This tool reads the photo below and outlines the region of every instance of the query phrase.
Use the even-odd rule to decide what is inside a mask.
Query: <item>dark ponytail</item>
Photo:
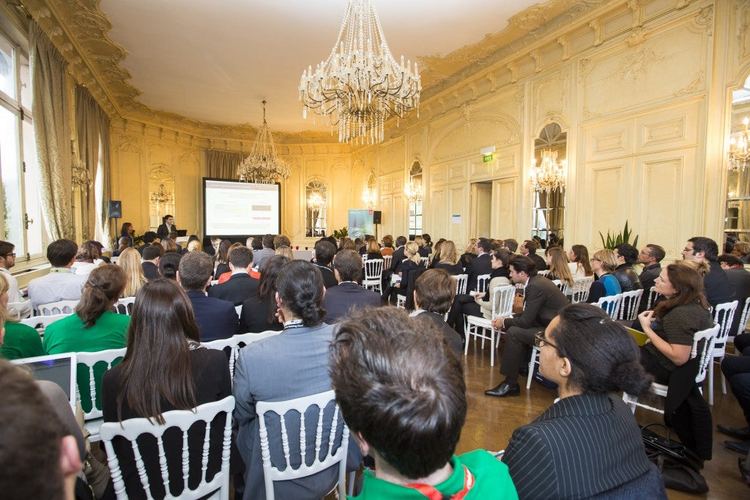
[[[284,306],[302,320],[305,326],[313,326],[321,323],[327,312],[323,307],[324,289],[324,283],[320,270],[308,262],[300,260],[295,260],[282,267],[277,278],[276,287]]]

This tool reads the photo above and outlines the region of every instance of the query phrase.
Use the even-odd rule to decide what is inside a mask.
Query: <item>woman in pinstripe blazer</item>
[[[623,327],[613,321],[600,309],[587,304],[576,304],[564,307],[543,332],[536,334],[536,345],[540,347],[540,371],[547,378],[559,384],[559,400],[533,423],[516,429],[503,456],[521,498],[586,498],[594,496],[625,498],[666,498],[661,476],[655,466],[647,459],[639,428],[630,410],[614,392],[625,391],[632,394],[641,394],[649,388],[650,380],[639,361],[639,350],[634,340]]]

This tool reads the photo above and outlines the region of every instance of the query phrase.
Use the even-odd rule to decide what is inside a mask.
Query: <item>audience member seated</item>
[[[273,235],[267,234],[262,237],[262,249],[254,253],[254,257],[255,267],[261,272],[264,264],[265,260],[275,255],[274,249],[275,250],[273,242],[274,238]]]
[[[471,238],[468,242],[463,254],[461,255],[459,260],[462,266],[465,270],[469,268],[469,264],[476,256],[476,244],[478,240],[475,238]]]
[[[397,301],[397,295],[406,296],[410,275],[410,273],[422,267],[418,244],[412,241],[405,244],[405,259],[402,264],[399,272],[397,273],[400,277],[400,281],[396,282],[392,285],[386,288],[382,298],[386,302],[390,301],[394,306]]]
[[[314,251],[315,253],[315,258],[313,264],[320,270],[324,283],[326,289],[337,286],[338,282],[335,277],[331,265],[333,258],[336,253],[336,246],[327,240],[321,240],[316,243]]]
[[[437,263],[440,259],[440,250],[442,243],[446,241],[444,238],[440,238],[437,242],[435,242],[429,263],[429,268],[434,268]],[[457,258],[461,259],[459,257],[456,249]]]
[[[3,274],[0,274],[0,357],[11,360],[29,357],[42,356],[44,352],[41,339],[36,329],[30,327],[20,323],[18,319],[7,309],[9,285]],[[4,329],[4,339],[2,335]]]
[[[511,254],[515,254],[518,248],[518,243],[515,239],[509,238],[511,239],[507,239],[503,240],[504,247],[502,247],[511,253]]]
[[[134,297],[140,289],[147,281],[144,275],[141,263],[141,257],[137,250],[130,248],[126,248],[121,255],[116,265],[122,267],[127,276],[127,283],[122,297]]]
[[[249,275],[249,270],[252,265],[253,259],[253,254],[251,250],[244,246],[240,245],[232,250],[229,255],[229,263],[232,274],[229,280],[224,283],[212,286],[208,290],[208,296],[232,302],[236,306],[241,304],[257,291],[258,284],[258,280]]]
[[[430,323],[440,331],[447,346],[453,349],[456,354],[460,356],[463,345],[461,336],[445,322],[444,316],[451,307],[455,296],[455,282],[445,270],[439,269],[430,269],[417,278],[414,289],[414,298],[415,310],[411,315],[423,322]]]
[[[420,257],[428,257],[430,252],[431,248],[427,247],[424,239],[421,235],[415,237],[414,241],[418,246],[418,253]]]
[[[31,316],[32,312],[32,306],[30,301],[24,299],[19,289],[17,279],[11,274],[10,269],[15,266],[16,260],[16,255],[14,251],[15,245],[6,241],[0,240],[0,275],[4,276],[8,284],[8,290],[9,302],[14,304],[12,308],[12,312],[16,312],[20,318],[26,318]]]
[[[160,259],[164,254],[163,248],[159,244],[153,245],[153,244],[143,250],[142,255],[142,261],[141,265],[143,270],[143,273],[147,280],[154,280],[162,277],[159,271],[159,267],[158,267]]]
[[[641,327],[649,340],[641,349],[641,362],[657,383],[669,385],[665,406],[665,424],[674,428],[681,443],[692,450],[700,457],[706,460],[711,459],[712,435],[711,411],[694,380],[699,368],[700,357],[690,359],[694,333],[709,328],[714,324],[705,297],[702,276],[688,263],[678,261],[664,268],[655,283],[656,291],[667,299],[659,303],[654,310],[645,311],[638,316]]]
[[[202,404],[221,400],[232,393],[227,357],[222,351],[203,348],[199,343],[199,331],[188,298],[176,282],[165,279],[158,279],[146,284],[137,295],[128,334],[127,352],[121,363],[105,373],[102,384],[103,417],[105,422],[121,422],[128,419],[142,417],[164,425],[163,413],[172,410],[191,410]],[[164,498],[165,490],[160,471],[160,460],[165,459],[169,467],[169,481],[173,494],[179,494],[183,485],[181,433],[168,431],[164,436],[165,457],[159,457],[156,441],[141,444],[140,449],[148,477],[157,498]],[[128,498],[144,498],[144,493],[138,474],[131,444],[123,439],[116,439],[113,443],[121,468]],[[195,485],[200,480],[204,436],[202,432],[190,432],[188,436],[189,464],[188,484]],[[223,415],[219,414],[211,427],[211,445],[208,457],[208,480],[219,470],[222,455]]]
[[[505,341],[500,372],[506,379],[497,386],[485,392],[487,396],[501,397],[521,395],[518,379],[521,368],[528,365],[535,334],[541,329],[545,328],[558,313],[561,308],[569,303],[567,297],[547,278],[537,275],[537,270],[532,260],[524,256],[516,256],[510,260],[510,278],[513,283],[524,285],[524,308],[522,312],[509,317],[499,317],[492,321],[495,328],[506,330]]]
[[[120,240],[124,238],[128,240],[128,245],[126,246],[134,247],[135,242],[133,236],[135,234],[135,230],[132,224],[133,223],[125,222],[121,225]],[[119,244],[122,244],[121,240]]]
[[[71,267],[71,270],[74,274],[87,276],[91,271],[101,264],[96,262],[100,256],[99,248],[93,241],[87,241],[80,246],[76,256],[75,261]]]
[[[730,332],[730,336],[735,335],[738,331],[742,314],[742,310],[745,304],[746,299],[750,296],[750,273],[745,269],[742,261],[734,255],[724,255],[719,256],[717,260],[726,274],[727,278],[735,293],[735,298],[738,302]]]
[[[617,262],[616,257],[613,251],[608,249],[597,251],[591,259],[591,266],[593,271],[598,279],[591,284],[589,296],[587,302],[592,303],[596,303],[600,298],[619,294],[622,292],[619,281],[611,274],[617,266]]]
[[[33,307],[37,309],[38,305],[65,300],[79,300],[87,277],[73,274],[70,269],[74,262],[77,252],[77,246],[75,242],[65,239],[60,239],[50,244],[47,248],[46,256],[52,267],[47,275],[31,280],[28,285],[28,294]]]
[[[213,276],[217,281],[224,273],[231,272],[229,268],[229,262],[228,258],[229,250],[232,245],[231,241],[227,239],[222,239],[219,245],[219,247],[214,260],[214,271]],[[254,256],[254,262],[257,253],[253,250]]]
[[[732,246],[731,254],[738,257],[744,264],[750,262],[750,243],[739,241]]]
[[[199,238],[195,235],[191,235],[186,245],[186,252],[190,253],[193,252],[203,252],[203,246]]]
[[[283,330],[283,325],[277,317],[276,291],[276,280],[282,267],[292,261],[286,257],[282,256],[273,256],[265,261],[263,272],[261,273],[257,291],[244,301],[240,321],[239,333],[259,333],[269,330]]]
[[[492,271],[486,293],[476,292],[464,294],[458,294],[453,302],[450,313],[447,320],[447,324],[454,327],[461,338],[465,339],[464,324],[464,315],[476,316],[483,317],[488,319],[492,319],[492,306],[491,299],[493,290],[498,287],[510,284],[509,275],[509,264],[511,255],[507,250],[499,249],[493,253],[491,261]]]
[[[374,238],[369,239],[366,245],[366,251],[365,256],[366,254],[368,260],[375,259],[383,259],[383,256],[380,251],[380,247],[376,239]]]
[[[206,296],[206,288],[210,282],[213,269],[210,256],[203,252],[192,252],[187,254],[181,259],[176,279],[185,291],[190,301],[199,330],[200,341],[205,342],[232,337],[235,333],[239,333],[238,324],[238,316],[234,304],[228,301]]]
[[[463,274],[464,270],[462,265],[460,262],[460,257],[453,241],[449,240],[441,242],[438,250],[436,245],[436,257],[437,261],[433,260],[433,267],[437,269],[442,269],[446,271],[451,275],[456,275]]]
[[[661,262],[664,258],[666,254],[664,248],[655,244],[647,244],[639,253],[639,262],[644,266],[639,278],[644,290],[644,295],[647,295],[655,283],[656,278],[661,274]],[[644,306],[646,301],[641,301]]]
[[[289,238],[287,236],[283,235],[276,235],[273,240],[274,248],[274,249],[278,249],[280,247],[291,247],[291,242]]]
[[[431,237],[431,235],[427,233],[423,233],[422,237],[424,241],[424,245],[428,250],[428,255],[433,253],[433,243]]]
[[[159,272],[163,278],[169,279],[176,281],[177,277],[177,273],[182,255],[174,252],[166,253],[166,254],[159,259]]]
[[[536,266],[537,271],[542,271],[547,269],[547,265],[544,259],[540,256],[536,254],[537,251],[540,247],[540,243],[533,239],[531,240],[525,240],[522,244],[520,248],[520,254],[529,258],[533,261]]]
[[[49,400],[28,372],[4,360],[0,360],[0,393],[2,397],[0,408],[0,475],[0,490],[3,498],[10,500],[43,499],[73,499],[77,477],[83,466],[80,450],[76,439],[62,422]]]
[[[750,334],[742,334],[734,337],[734,345],[738,356],[726,356],[721,363],[721,369],[728,382],[730,388],[742,410],[747,426],[740,428],[734,428],[724,425],[717,425],[717,430],[741,442],[725,441],[725,447],[746,454],[750,453]],[[746,469],[750,464],[745,464]]]
[[[714,240],[704,237],[693,237],[687,241],[685,248],[682,250],[683,259],[707,264],[709,267],[709,271],[704,277],[705,298],[712,307],[722,303],[730,302],[735,299],[734,293],[725,272],[717,261],[718,255],[718,246]]]
[[[578,244],[572,246],[568,254],[569,261],[568,265],[573,279],[593,276],[593,271],[591,267],[588,250],[586,246]]]
[[[241,350],[235,368],[233,393],[236,399],[234,419],[239,428],[236,443],[246,468],[244,475],[244,493],[237,492],[235,497],[250,500],[265,498],[262,461],[259,440],[259,427],[255,409],[257,401],[282,401],[320,393],[331,389],[327,360],[329,346],[332,339],[333,327],[322,323],[326,313],[323,304],[325,292],[323,280],[319,269],[312,264],[301,260],[296,260],[283,266],[276,281],[277,288],[276,299],[279,317],[284,325],[284,331],[279,335],[250,344]],[[337,465],[318,473],[301,479],[274,483],[276,498],[323,498],[337,482]],[[281,452],[281,435],[269,436],[271,456]],[[310,448],[307,453],[315,453]]]
[[[349,314],[352,308],[377,307],[381,305],[381,296],[377,293],[359,286],[363,265],[361,257],[354,250],[341,250],[334,256],[333,267],[335,276],[339,284],[326,290],[324,305],[327,312],[326,323],[331,324],[338,321]]]
[[[543,332],[537,334],[536,345],[540,347],[540,372],[546,378],[558,384],[559,400],[532,423],[516,429],[503,455],[521,499],[554,498],[590,498],[594,497],[667,499],[660,473],[647,458],[639,427],[632,413],[617,392],[639,395],[649,390],[650,381],[639,361],[639,352],[636,343],[623,327],[607,317],[603,310],[586,304],[564,306]]]
[[[380,250],[381,255],[386,256],[392,255],[394,251],[393,246],[394,240],[392,235],[385,235],[382,240],[382,247]]]
[[[248,237],[246,242],[246,246],[250,247],[253,251],[255,257],[256,252],[263,249],[262,239],[259,235],[254,237]],[[254,257],[254,261],[258,262],[257,261]],[[218,244],[216,248],[218,251]]]
[[[180,254],[182,251],[181,246],[176,243],[174,239],[170,238],[163,238],[160,243],[165,253],[176,253]]]
[[[631,245],[623,243],[614,248],[617,265],[616,269],[611,274],[619,281],[622,292],[627,292],[643,288],[639,278],[632,265],[638,261],[639,253],[637,249]]]
[[[476,291],[477,285],[478,277],[482,275],[491,274],[492,270],[491,258],[492,244],[488,238],[479,238],[475,246],[476,256],[467,264],[465,272],[468,276],[467,281],[467,292],[471,292]]]
[[[573,279],[565,252],[561,247],[551,247],[546,250],[548,269],[549,271],[546,277],[551,280],[559,280],[563,285],[572,286],[573,284]]]
[[[278,246],[275,250],[275,255],[278,256],[283,256],[291,260],[295,260],[295,258],[293,252],[289,246]]]
[[[365,311],[341,324],[331,347],[331,377],[340,411],[351,431],[350,439],[358,444],[363,454],[374,458],[375,471],[365,470],[362,490],[356,499],[461,498],[467,500],[498,498],[515,499],[517,495],[506,466],[485,450],[477,450],[458,456],[453,455],[466,419],[467,406],[466,389],[460,359],[445,347],[440,335],[435,329],[408,317],[405,312],[382,308]]]
[[[155,232],[151,231],[147,231],[142,238],[142,245],[136,248],[142,256],[143,250],[148,247],[152,245],[153,242],[157,240],[157,236]]]
[[[118,241],[118,248],[113,251],[112,254],[113,257],[119,257],[124,250],[128,248],[132,248],[131,242],[130,238],[122,237]]]
[[[396,248],[392,254],[391,269],[390,269],[392,273],[400,272],[403,261],[406,259],[405,254],[405,246],[408,240],[403,236],[399,236],[396,240]]]

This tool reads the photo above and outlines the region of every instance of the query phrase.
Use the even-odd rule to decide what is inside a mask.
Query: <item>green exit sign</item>
[[[483,162],[491,162],[494,158],[493,154],[488,154],[490,155],[484,155],[483,158]]]

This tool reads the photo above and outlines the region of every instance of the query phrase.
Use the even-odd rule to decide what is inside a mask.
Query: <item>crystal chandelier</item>
[[[238,174],[239,180],[244,182],[265,183],[273,183],[278,179],[286,179],[290,176],[290,171],[287,165],[279,159],[271,133],[266,120],[266,101],[262,100],[263,112],[263,124],[258,132],[255,143],[250,153],[238,167]]]
[[[307,201],[308,208],[309,208],[314,212],[319,212],[322,210],[326,203],[325,199],[321,195],[321,194],[317,192],[313,192],[310,196]]]
[[[530,180],[533,187],[536,192],[546,191],[548,195],[551,191],[565,189],[565,181],[567,165],[567,160],[562,160],[560,164],[557,161],[558,152],[550,149],[543,149],[541,153],[542,159],[540,166],[536,167],[536,159],[534,159],[531,171]]]
[[[169,190],[165,188],[164,184],[160,184],[157,192],[152,192],[150,196],[151,203],[158,205],[171,204],[173,201],[173,197]]]
[[[374,189],[368,187],[364,191],[362,196],[362,200],[364,204],[369,210],[373,210],[376,204],[376,193]]]
[[[410,204],[412,204],[422,200],[422,190],[421,181],[414,179],[412,179],[409,184],[405,189],[405,194]]]
[[[394,59],[386,42],[379,19],[370,0],[349,0],[347,10],[335,45],[327,60],[317,65],[314,73],[311,66],[303,72],[299,89],[299,97],[303,104],[303,117],[307,117],[308,110],[320,115],[329,117],[332,132],[337,125],[340,142],[351,142],[355,144],[375,144],[384,141],[384,124],[391,115],[402,118],[419,106],[421,83],[416,64],[409,61],[404,65],[403,55],[400,64]]]
[[[750,118],[745,117],[743,121],[744,128],[742,132],[736,135],[730,139],[730,150],[728,154],[729,160],[729,167],[730,171],[739,170],[744,170],[750,163],[750,153],[749,149],[750,145],[750,133],[748,130],[748,125],[750,122]]]
[[[92,181],[88,171],[79,161],[75,151],[75,144],[73,140],[71,140],[71,182],[73,191],[82,190],[86,188],[90,188],[92,184]]]

